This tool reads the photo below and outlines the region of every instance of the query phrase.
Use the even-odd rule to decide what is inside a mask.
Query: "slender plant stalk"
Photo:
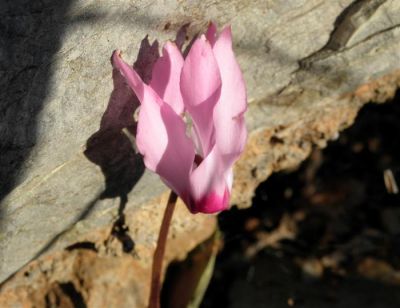
[[[176,203],[177,199],[177,195],[172,191],[171,191],[162,221],[159,233],[156,249],[154,253],[153,259],[152,270],[151,287],[149,301],[149,308],[160,308],[160,297],[162,265],[163,262],[166,244],[170,223],[172,218]]]

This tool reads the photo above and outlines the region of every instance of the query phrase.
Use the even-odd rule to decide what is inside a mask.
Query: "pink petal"
[[[211,46],[214,46],[215,43],[217,38],[216,37],[217,31],[217,27],[215,23],[211,22],[210,22],[206,33],[205,35],[208,41],[210,42]]]
[[[165,103],[161,105],[151,100],[143,102],[140,110],[137,131],[136,140],[139,151],[143,154],[146,167],[160,175],[167,184],[177,193],[181,196],[185,194],[188,190],[189,182],[189,175],[193,165],[195,153],[193,143],[185,134],[186,128],[185,124],[180,116],[176,114],[170,106]]]
[[[153,69],[150,85],[157,94],[167,103],[172,107],[177,114],[182,114],[184,110],[184,107],[179,85],[181,72],[184,61],[183,57],[180,51],[174,43],[167,42],[163,49],[163,55],[157,61]]]
[[[213,48],[214,54],[220,70],[222,82],[221,93],[220,99],[214,111],[214,118],[216,142],[220,152],[224,157],[224,164],[228,167],[237,159],[244,148],[246,141],[247,133],[243,115],[247,108],[247,101],[245,85],[240,68],[235,58],[232,48],[232,39],[230,27],[226,27],[221,33]]]
[[[230,189],[231,181],[229,184],[231,173],[230,175],[231,170],[223,170],[223,165],[220,160],[221,156],[215,146],[209,154],[192,173],[190,176],[191,196],[189,203],[189,208],[192,213],[202,212],[203,213],[215,213],[227,209],[229,205]]]
[[[195,154],[192,141],[186,135],[186,127],[184,122],[180,116],[175,113],[171,106],[163,102],[153,89],[142,81],[135,71],[121,59],[117,50],[112,57],[114,66],[119,69],[141,102],[137,129],[136,142],[138,149],[144,157],[144,162],[147,168],[160,175],[163,179],[174,191],[180,195],[187,195],[189,174],[192,169]]]
[[[191,210],[193,214],[199,212],[207,214],[211,214],[220,212],[228,209],[229,205],[230,193],[227,188],[222,196],[221,196],[214,192],[212,192],[206,195],[201,199],[197,201],[196,202]]]
[[[182,71],[181,78],[181,91],[185,106],[189,113],[194,123],[195,130],[199,137],[202,149],[202,154],[204,158],[210,151],[214,142],[212,113],[220,95],[221,85],[221,79],[219,70],[210,44],[203,35],[201,38],[196,40],[190,50],[188,55],[185,60]]]
[[[141,103],[144,99],[145,92],[144,91],[144,85],[145,85],[140,77],[133,68],[122,60],[121,56],[121,52],[119,50],[115,50],[117,51],[114,51],[111,60],[112,58],[112,63],[115,68],[119,70],[122,75],[124,76],[127,83],[135,93]]]
[[[228,170],[225,175],[227,186],[227,187],[229,190],[230,193],[232,191],[233,181],[233,169],[231,168],[229,169]]]

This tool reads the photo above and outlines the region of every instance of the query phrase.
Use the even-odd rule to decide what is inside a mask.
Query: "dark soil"
[[[316,307],[373,308],[400,307],[400,194],[396,193],[395,180],[400,181],[400,94],[392,102],[382,105],[370,104],[362,109],[354,125],[340,134],[339,140],[330,142],[325,150],[315,149],[309,159],[294,172],[276,174],[259,186],[251,208],[244,210],[233,209],[219,215],[219,223],[224,236],[224,246],[218,257],[215,271],[201,308],[220,307]],[[385,184],[384,173],[388,179]]]

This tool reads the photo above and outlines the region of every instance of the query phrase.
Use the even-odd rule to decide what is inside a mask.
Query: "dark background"
[[[310,157],[296,172],[275,174],[259,186],[251,208],[244,210],[233,209],[218,216],[220,227],[224,234],[224,246],[217,260],[216,269],[202,306],[207,307],[346,307],[400,307],[400,195],[390,193],[383,180],[384,170],[391,170],[395,179],[400,180],[400,97],[399,92],[392,102],[383,105],[369,104],[361,110],[353,126],[341,133],[338,140],[330,142],[325,150],[315,149]]]

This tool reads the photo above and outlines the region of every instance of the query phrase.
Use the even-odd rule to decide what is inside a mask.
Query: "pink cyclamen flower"
[[[143,156],[146,167],[159,175],[166,184],[181,197],[191,212],[215,213],[228,208],[233,178],[232,166],[242,152],[246,143],[247,133],[244,120],[244,113],[247,109],[246,90],[243,78],[232,49],[232,38],[230,26],[225,27],[217,38],[215,25],[211,23],[206,34],[195,40],[185,59],[178,47],[173,42],[167,42],[163,48],[163,54],[155,63],[149,84],[144,83],[132,67],[123,61],[119,51],[115,51],[112,57],[113,66],[121,72],[141,103],[138,119],[136,141],[138,149]]]

